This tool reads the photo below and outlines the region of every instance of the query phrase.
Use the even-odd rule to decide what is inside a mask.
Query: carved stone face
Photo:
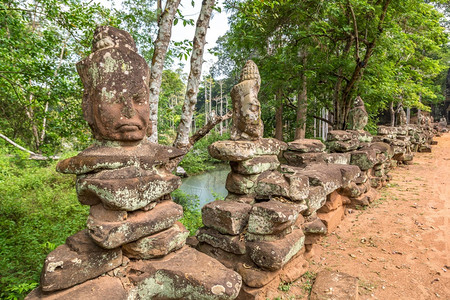
[[[246,121],[250,124],[259,124],[260,114],[260,104],[257,98],[258,94],[258,90],[256,86],[250,88],[248,92],[244,96],[242,103],[241,110],[241,114]]]
[[[129,86],[119,91],[101,85],[96,87],[91,99],[92,103],[92,127],[95,137],[99,140],[107,140],[129,142],[142,140],[146,135],[149,122],[149,115],[150,111],[148,102],[149,90],[144,81],[140,82],[131,81]]]
[[[83,97],[83,110],[85,118],[91,128],[95,138],[100,141],[116,141],[124,143],[141,141],[148,134],[150,109],[149,104],[149,89],[148,85],[149,75],[149,69],[144,59],[133,51],[124,46],[120,48],[107,48],[98,50],[76,65],[86,90]]]

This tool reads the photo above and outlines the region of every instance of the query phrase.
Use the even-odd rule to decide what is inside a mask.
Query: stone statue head
[[[234,140],[242,139],[251,140],[262,138],[263,132],[263,124],[261,118],[261,113],[260,104],[257,97],[260,87],[261,81],[258,69],[255,63],[250,59],[245,65],[241,73],[240,82],[232,88],[231,94],[233,107],[233,124],[231,134],[231,138]]]
[[[94,33],[92,52],[89,56],[77,64],[77,70],[82,80],[84,88],[83,101],[82,105],[84,117],[91,129],[95,138],[100,141],[136,142],[141,140],[148,134],[149,122],[149,67],[143,58],[138,54],[133,39],[129,33],[109,26],[99,26]]]
[[[354,107],[364,107],[364,103],[361,97],[359,96],[357,96],[354,101]]]

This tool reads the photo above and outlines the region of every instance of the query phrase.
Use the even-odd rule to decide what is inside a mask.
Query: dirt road
[[[433,146],[433,153],[416,153],[412,165],[401,166],[392,171],[393,179],[388,186],[380,191],[382,197],[364,210],[355,210],[346,216],[336,231],[327,237],[315,248],[310,267],[310,271],[317,272],[323,269],[336,270],[347,273],[359,279],[360,299],[450,299],[450,133],[436,139],[439,145]],[[291,286],[287,292],[278,291],[277,299],[297,299],[305,287],[305,283],[300,281]]]

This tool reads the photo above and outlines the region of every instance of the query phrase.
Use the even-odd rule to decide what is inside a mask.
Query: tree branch
[[[19,145],[4,135],[0,133],[0,138],[4,139],[7,142],[17,148],[30,154],[30,155],[29,159],[38,160],[59,159],[59,157],[57,156],[53,156],[47,157],[40,154],[35,153]]]
[[[232,111],[229,111],[226,115],[222,116],[218,116],[218,115],[214,113],[214,115],[209,119],[208,123],[198,130],[189,138],[189,142],[191,146],[192,147],[196,142],[202,138],[207,134],[218,124],[224,121],[229,119],[232,115]]]
[[[333,128],[333,123],[330,121],[324,118],[314,115],[313,114],[313,118],[326,122],[328,124]]]
[[[358,64],[360,60],[359,53],[359,37],[357,23],[355,14],[353,9],[351,5],[349,0],[347,0],[347,3],[350,10],[353,22],[355,35],[355,58],[357,62]]]

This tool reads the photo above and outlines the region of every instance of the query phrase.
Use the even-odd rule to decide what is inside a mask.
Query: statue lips
[[[121,132],[127,132],[138,131],[142,130],[142,124],[141,124],[133,122],[129,123],[123,123],[119,124],[115,127],[116,131]]]

